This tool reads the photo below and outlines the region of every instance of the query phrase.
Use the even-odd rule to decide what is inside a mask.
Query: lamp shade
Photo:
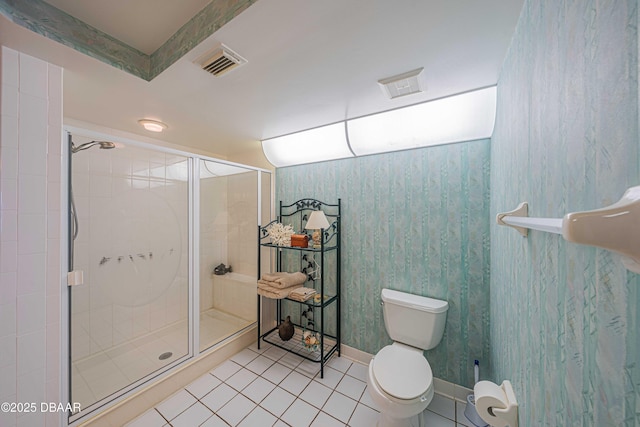
[[[317,211],[313,211],[310,215],[308,220],[305,226],[305,229],[326,229],[329,227],[329,223],[323,211],[319,210]]]

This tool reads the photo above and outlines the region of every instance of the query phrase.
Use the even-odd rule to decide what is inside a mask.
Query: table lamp
[[[314,230],[312,236],[313,244],[313,248],[321,248],[321,241],[322,237],[321,233],[321,229],[326,229],[329,227],[329,223],[323,211],[322,210],[312,211],[309,217],[305,226],[305,229],[310,230]]]

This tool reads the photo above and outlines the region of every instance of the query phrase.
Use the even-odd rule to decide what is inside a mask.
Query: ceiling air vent
[[[222,44],[212,51],[208,52],[200,57],[196,62],[201,65],[202,69],[215,76],[219,76],[247,62],[248,61],[230,49]]]

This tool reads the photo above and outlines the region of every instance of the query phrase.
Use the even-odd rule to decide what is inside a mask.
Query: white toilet
[[[367,380],[369,393],[380,411],[379,427],[424,427],[422,414],[432,400],[434,392],[432,370],[422,351],[433,348],[438,345],[443,335],[448,307],[448,302],[388,289],[382,289],[383,313],[386,331],[395,342],[383,348],[374,356],[369,365]]]

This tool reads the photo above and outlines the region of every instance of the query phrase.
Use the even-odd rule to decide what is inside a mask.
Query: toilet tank
[[[382,294],[384,322],[387,332],[393,341],[401,343],[425,350],[431,349],[438,345],[443,335],[448,307],[448,303],[444,301],[383,288]]]

